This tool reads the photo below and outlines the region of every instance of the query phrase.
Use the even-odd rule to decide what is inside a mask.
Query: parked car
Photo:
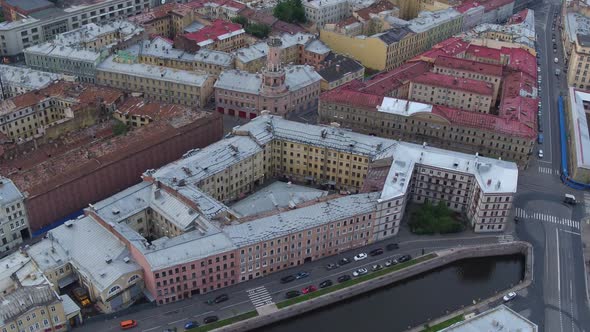
[[[346,258],[343,258],[339,260],[338,263],[340,265],[345,265],[351,262],[350,259]]]
[[[397,264],[397,260],[393,259],[390,259],[386,261],[385,264],[386,267],[389,267]]]
[[[291,275],[287,275],[289,276],[285,276],[280,279],[280,282],[283,284],[291,282],[295,280],[296,280],[295,276]]]
[[[353,272],[353,276],[356,277],[363,275],[368,273],[368,272],[367,268],[360,268],[358,269]]]
[[[326,265],[326,269],[328,270],[332,270],[339,267],[339,265],[338,264],[334,264],[330,263],[331,264]]]
[[[506,302],[510,301],[516,297],[518,295],[514,292],[510,292],[503,297],[504,302]]]
[[[554,57],[554,63],[558,63],[559,61],[560,60],[556,57],[555,59]]]
[[[404,255],[400,256],[397,260],[398,263],[401,263],[411,260],[411,256],[406,254],[407,255]]]
[[[375,256],[380,255],[384,253],[384,250],[381,248],[377,248],[375,249],[371,251],[370,250],[370,255],[373,256]]]
[[[544,138],[542,133],[539,133],[538,136],[538,142],[539,144],[543,144]]]
[[[337,278],[337,281],[340,283],[347,281],[351,279],[350,275],[345,274],[347,275],[342,275]]]
[[[187,330],[198,327],[199,325],[199,323],[195,321],[189,321],[185,323],[184,328],[186,330]]]
[[[355,256],[354,255],[354,260],[357,261],[363,260],[367,258],[368,257],[366,253],[360,253]]]
[[[310,274],[307,272],[303,271],[298,273],[295,275],[295,277],[297,280],[305,278],[309,276]]]
[[[399,245],[396,243],[391,243],[387,245],[386,248],[389,251],[399,249]]]
[[[226,294],[222,294],[218,296],[217,296],[214,301],[216,304],[224,302],[228,300],[229,300],[229,296]]]
[[[540,148],[538,152],[538,157],[542,159],[544,155],[543,152],[542,148],[541,150]]]
[[[326,280],[322,282],[319,285],[320,288],[323,288],[328,287],[333,285],[333,282],[330,280]]]
[[[315,286],[311,285],[308,286],[302,289],[302,293],[305,294],[307,294],[315,291],[318,289]]]
[[[164,332],[177,332],[177,328],[175,327],[170,327],[172,328],[167,328],[162,331]]]
[[[213,316],[208,316],[204,318],[204,322],[205,324],[209,324],[215,322],[219,320],[218,316],[212,315]]]
[[[292,291],[288,291],[285,296],[289,299],[289,298],[293,298],[301,295],[301,292],[297,290],[290,290]]]
[[[378,271],[382,269],[384,267],[380,264],[377,264],[372,266],[372,271]]]

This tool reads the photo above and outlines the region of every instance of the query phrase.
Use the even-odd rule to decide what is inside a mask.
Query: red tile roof
[[[359,91],[354,89],[359,85],[351,82],[353,84],[347,84],[332,90],[322,93],[320,97],[320,103],[327,102],[350,105],[355,105],[355,106],[373,109],[382,104],[383,96]]]
[[[293,34],[300,33],[306,33],[307,31],[303,28],[298,25],[294,24],[293,24],[279,20],[277,20],[272,26],[272,30],[276,32]]]
[[[475,93],[482,95],[493,95],[493,88],[491,84],[486,82],[465,78],[461,78],[428,72],[421,75],[413,79],[412,78],[412,83],[417,83],[425,85],[434,86],[455,90],[464,91]]]
[[[461,39],[461,38],[454,37],[445,40],[435,45],[429,50],[417,56],[410,61],[428,60],[432,61],[441,55],[453,56],[457,56],[463,54],[467,49],[470,43]]]
[[[501,59],[501,54],[500,50],[495,49],[482,46],[474,45],[469,45],[466,50],[466,55],[470,55],[477,58],[484,58],[493,60],[499,63]]]
[[[499,8],[510,3],[514,3],[516,0],[466,0],[460,5],[455,7],[456,10],[463,13],[472,8],[476,7],[480,5],[484,7],[484,12],[488,12],[495,9]]]
[[[156,102],[145,101],[144,99],[135,97],[129,97],[125,102],[118,106],[115,112],[125,115],[134,115],[149,118],[153,120],[164,119],[181,116],[188,113],[193,112],[190,108],[182,105],[174,104],[167,104]]]
[[[491,76],[496,76],[501,77],[502,75],[503,69],[501,65],[485,63],[477,61],[453,57],[445,56],[440,56],[435,59],[434,66],[478,73]]]
[[[381,95],[387,95],[392,91],[407,83],[410,79],[420,75],[429,71],[431,66],[428,62],[422,61],[418,61],[416,62],[407,63],[390,71],[381,73],[374,76],[369,80],[364,82],[364,86],[360,91]]]
[[[536,57],[527,51],[523,49],[519,48],[512,48],[502,47],[500,51],[502,55],[506,56],[508,59],[507,67],[513,70],[518,71],[522,71],[536,79],[537,75],[537,66]]]
[[[213,40],[217,40],[219,37],[228,33],[237,31],[242,29],[242,26],[239,24],[217,19],[219,20],[214,20],[211,24],[195,32],[188,33],[183,35],[186,38],[197,43],[210,39]]]
[[[163,5],[155,7],[146,12],[128,18],[129,21],[139,24],[145,24],[150,22],[167,16],[171,13],[183,16],[188,14],[191,10],[191,8],[185,4],[173,3],[168,3]]]

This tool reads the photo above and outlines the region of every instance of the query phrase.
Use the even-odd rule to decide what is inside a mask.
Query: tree
[[[127,133],[129,129],[127,125],[124,123],[118,120],[114,120],[115,122],[115,124],[113,126],[113,134],[117,136],[126,134]]]
[[[444,202],[439,201],[437,205],[433,205],[429,202],[424,203],[420,208],[412,214],[412,217],[409,223],[411,231],[417,234],[429,234],[440,233],[442,234],[459,232],[463,230],[463,224],[453,218],[451,211]]]
[[[246,33],[250,34],[258,38],[265,38],[270,34],[271,30],[270,26],[269,26],[265,24],[258,24],[254,23],[249,25],[245,28]]]
[[[236,23],[242,25],[244,27],[246,27],[248,24],[248,19],[243,16],[237,16],[233,18],[230,20],[234,23]]]
[[[273,15],[280,20],[285,21],[289,23],[304,23],[306,20],[305,15],[305,11],[302,4],[301,0],[282,0],[277,4],[273,10]]]

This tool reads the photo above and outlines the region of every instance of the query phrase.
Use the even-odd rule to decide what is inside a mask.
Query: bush
[[[412,232],[418,234],[433,234],[438,233],[443,234],[461,232],[464,228],[462,223],[453,218],[452,211],[448,208],[444,202],[441,201],[435,206],[428,202],[424,203],[420,208],[412,214],[409,224]]]
[[[305,15],[305,11],[302,4],[301,0],[282,0],[277,4],[273,10],[273,15],[280,20],[285,21],[289,23],[304,23],[306,20]]]
[[[113,134],[117,136],[126,134],[127,133],[129,129],[127,125],[126,125],[122,122],[118,120],[115,120],[115,123],[113,127]]]

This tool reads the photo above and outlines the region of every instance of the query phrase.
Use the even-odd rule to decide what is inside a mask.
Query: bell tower
[[[281,51],[282,42],[280,38],[272,37],[267,42],[269,48],[267,56],[267,62],[265,67],[262,72],[262,94],[268,96],[272,96],[284,93],[288,90],[285,84],[285,71],[281,63]]]

